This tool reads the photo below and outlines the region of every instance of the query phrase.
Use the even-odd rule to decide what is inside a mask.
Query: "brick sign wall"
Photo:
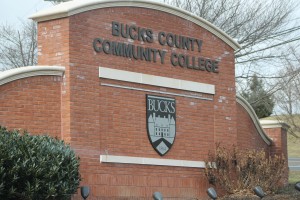
[[[165,197],[185,199],[206,198],[207,181],[204,174],[204,163],[209,151],[214,151],[215,143],[219,142],[228,146],[233,144],[251,146],[256,144],[243,141],[254,134],[262,147],[268,148],[243,110],[237,111],[234,71],[234,51],[239,46],[224,33],[204,20],[193,16],[186,12],[163,4],[145,1],[111,1],[110,5],[100,1],[89,4],[76,5],[71,2],[61,4],[49,11],[41,12],[31,17],[38,21],[38,55],[39,65],[56,65],[65,67],[64,75],[57,81],[43,77],[28,78],[32,87],[36,87],[32,81],[43,80],[43,93],[38,89],[30,88],[34,93],[19,94],[13,84],[24,84],[24,80],[3,86],[1,91],[10,91],[8,97],[1,93],[3,99],[12,97],[35,103],[40,101],[28,99],[27,95],[35,97],[42,95],[43,106],[33,108],[49,117],[46,124],[27,125],[29,118],[22,118],[24,125],[19,123],[18,117],[8,121],[1,117],[1,123],[13,128],[24,128],[36,132],[47,132],[54,136],[59,136],[70,144],[81,158],[82,185],[89,185],[91,189],[90,199],[150,199],[154,191],[161,191]],[[151,106],[156,112],[147,113],[147,94],[153,99]],[[247,121],[246,125],[237,126],[238,115]],[[11,111],[16,103],[10,102],[9,105],[2,103]],[[157,127],[150,130],[150,124],[155,121]],[[80,195],[75,195],[73,199],[80,199]],[[249,126],[254,132],[247,133]],[[160,152],[155,146],[167,152]],[[14,110],[13,115],[19,114]],[[40,120],[44,119],[42,114]]]

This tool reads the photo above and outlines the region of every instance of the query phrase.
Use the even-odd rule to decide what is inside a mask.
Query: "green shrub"
[[[76,192],[80,182],[79,165],[79,159],[71,148],[62,141],[46,136],[31,136],[26,132],[21,134],[19,131],[9,131],[5,128],[0,126],[0,199],[11,200],[42,200],[54,199],[58,200],[66,199],[70,199],[71,195]]]
[[[222,147],[218,143],[215,154],[209,154],[209,157],[205,171],[209,182],[214,185],[218,185],[230,194],[253,194],[253,188],[258,185],[262,187],[265,192],[270,193],[276,192],[280,186],[280,182],[284,173],[286,169],[286,162],[285,157],[281,156],[268,157],[263,150],[239,150],[234,146],[230,151],[224,147]]]

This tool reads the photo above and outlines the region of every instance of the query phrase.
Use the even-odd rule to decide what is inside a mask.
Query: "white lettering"
[[[152,99],[148,99],[148,111],[155,111],[155,112],[159,111],[165,113],[175,113],[176,109],[175,108],[175,102],[160,100]]]

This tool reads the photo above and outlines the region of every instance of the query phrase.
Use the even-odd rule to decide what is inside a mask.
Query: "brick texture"
[[[270,147],[270,155],[273,156],[277,155],[278,156],[284,156],[286,159],[286,171],[283,175],[282,182],[283,185],[287,185],[288,183],[288,163],[287,140],[287,131],[286,127],[279,127],[277,128],[266,128],[264,129],[265,131],[272,140],[272,143]]]
[[[259,134],[256,129],[254,123],[247,112],[242,106],[237,103],[237,116],[240,122],[237,125],[237,144],[238,148],[243,149],[251,149],[264,150],[267,156],[273,157],[274,156],[283,156],[288,159],[287,144],[287,131],[286,127],[282,126],[271,128],[264,128],[264,131],[268,137],[272,140],[270,147],[264,142]],[[286,159],[286,170],[282,176],[281,185],[288,185],[288,163]]]
[[[61,138],[61,115],[60,108],[61,110],[60,92],[61,78],[53,76],[37,76],[39,77],[28,78],[19,80],[0,86],[0,122],[1,126],[4,126],[11,130],[14,129],[19,129],[26,130],[34,134],[49,134],[56,137]]]
[[[239,119],[240,123],[237,123],[237,145],[239,148],[246,149],[254,149],[259,150],[264,149],[269,156],[270,152],[270,147],[264,141],[259,134],[255,127],[254,123],[251,118],[247,112],[241,105],[237,103],[237,115]]]

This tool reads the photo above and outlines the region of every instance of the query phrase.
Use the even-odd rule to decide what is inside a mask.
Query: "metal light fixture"
[[[153,195],[154,200],[163,200],[162,194],[159,192],[154,192]]]
[[[89,187],[87,186],[82,186],[81,189],[81,195],[84,199],[85,200],[86,200],[89,195],[90,191]]]
[[[208,188],[207,192],[208,196],[212,198],[214,200],[218,199],[217,198],[217,194],[214,188],[210,187],[211,188]]]
[[[299,191],[300,191],[300,182],[297,182],[295,185],[295,189]]]
[[[256,186],[253,190],[257,196],[261,198],[262,199],[265,195],[266,197],[266,195],[260,186]]]

